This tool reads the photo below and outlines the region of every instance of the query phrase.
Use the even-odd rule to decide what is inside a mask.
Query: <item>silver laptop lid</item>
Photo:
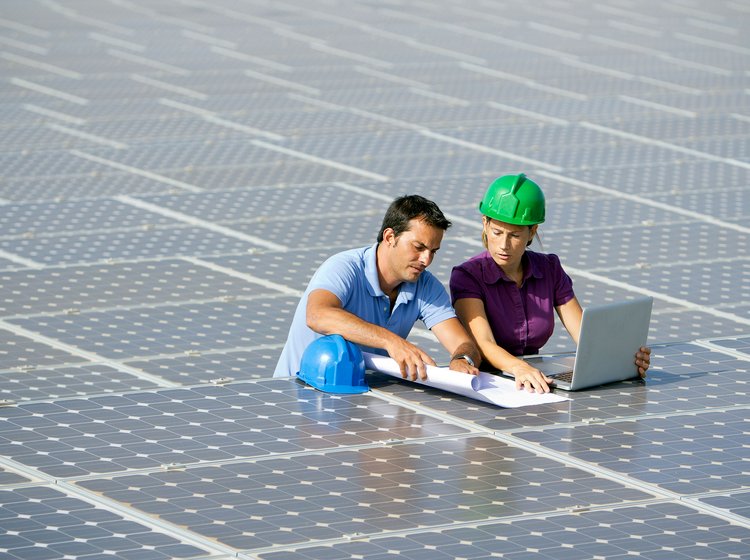
[[[635,299],[592,307],[584,308],[573,376],[569,390],[575,390],[627,379],[639,376],[634,362],[636,353],[641,346],[645,346],[647,342],[653,298],[649,297],[640,297]]]

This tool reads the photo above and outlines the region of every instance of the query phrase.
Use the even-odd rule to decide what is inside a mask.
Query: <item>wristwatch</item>
[[[451,357],[451,361],[456,360],[462,359],[466,361],[470,366],[475,367],[475,364],[473,360],[469,355],[465,354],[459,354]]]

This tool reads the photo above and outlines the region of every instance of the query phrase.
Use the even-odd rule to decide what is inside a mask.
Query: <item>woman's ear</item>
[[[538,227],[538,223],[534,225],[530,226],[530,238],[528,242],[527,243],[527,247],[531,245],[536,235]]]

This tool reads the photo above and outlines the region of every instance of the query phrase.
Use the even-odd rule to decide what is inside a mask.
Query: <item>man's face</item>
[[[389,244],[388,261],[388,266],[395,280],[402,282],[416,282],[421,274],[431,263],[440,246],[444,233],[442,229],[428,225],[420,219],[412,219],[408,230],[396,237],[391,229],[384,232],[384,240]]]

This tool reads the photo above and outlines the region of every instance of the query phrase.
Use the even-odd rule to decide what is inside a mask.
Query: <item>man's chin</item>
[[[423,269],[421,270],[411,269],[410,271],[409,280],[406,280],[412,282],[416,282],[424,271]]]

